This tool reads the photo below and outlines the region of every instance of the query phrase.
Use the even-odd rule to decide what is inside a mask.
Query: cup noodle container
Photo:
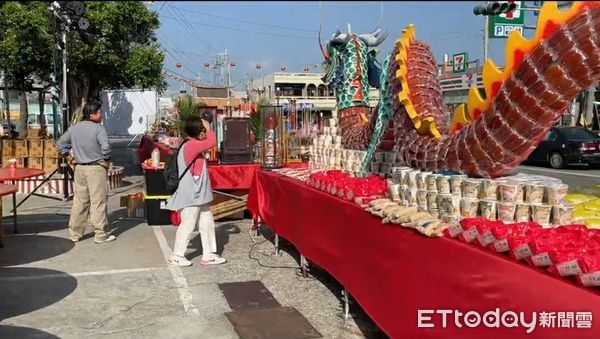
[[[371,172],[374,173],[379,173],[381,170],[381,163],[379,162],[371,162]]]
[[[494,180],[488,179],[483,179],[481,185],[481,199],[497,200],[498,198],[498,182]]]
[[[517,203],[524,202],[525,202],[525,186],[527,182],[524,180],[516,179],[512,179],[514,180],[509,180],[509,184],[510,183],[517,185],[517,190],[516,201]]]
[[[376,152],[374,156],[375,160],[376,161],[382,163],[380,162],[384,162],[384,153],[382,152]]]
[[[397,153],[395,152],[385,152],[385,162],[390,164],[394,164],[396,161],[397,157]]]
[[[358,173],[356,172],[360,172],[361,162],[357,161],[356,161],[352,163],[354,164],[353,165],[352,168],[353,172]]]
[[[419,175],[420,171],[418,170],[411,170],[408,174],[407,178],[407,182],[406,185],[414,189],[418,189],[417,176]]]
[[[475,198],[462,198],[461,201],[461,216],[464,218],[476,217],[478,215],[479,199]]]
[[[561,205],[552,206],[552,223],[557,226],[562,225],[567,225],[572,223],[573,219],[572,215],[573,211],[573,205],[563,204]]]
[[[392,200],[397,202],[401,201],[400,186],[401,185],[396,183],[392,184],[389,184],[388,182],[388,192]]]
[[[436,209],[434,210],[438,210],[439,206],[438,208],[437,202],[438,192],[436,191],[428,191],[427,196],[427,205],[429,210]]]
[[[453,207],[453,195],[449,194],[438,194],[437,201],[438,205],[438,209],[439,209],[441,214],[455,214],[455,211]],[[459,200],[460,202],[460,197]],[[459,210],[460,212],[460,207]]]
[[[404,192],[404,199],[405,199],[408,206],[416,206],[417,204],[417,190],[412,188],[406,188]]]
[[[536,182],[530,182],[525,185],[525,202],[532,204],[542,204],[544,199],[545,187],[542,183]]]
[[[467,178],[467,179],[463,180],[462,185],[462,194],[463,198],[470,198],[475,199],[479,198],[480,194],[481,182],[480,180]]]
[[[450,177],[451,189],[451,194],[461,196],[462,194],[462,181],[468,177],[465,175],[454,175]]]
[[[547,192],[548,204],[553,205],[560,205],[563,203],[566,196],[568,192],[568,185],[564,184],[560,183],[562,184],[550,184],[547,188]]]
[[[450,176],[438,175],[436,179],[436,183],[438,192],[441,194],[449,194],[451,193],[451,189]]]
[[[499,202],[497,205],[497,209],[498,219],[504,222],[513,223],[515,219],[516,205],[515,203],[507,202]]]
[[[536,222],[543,226],[549,226],[550,224],[551,211],[552,207],[551,205],[539,204],[535,204],[537,205],[532,205],[532,221]]]
[[[490,220],[496,220],[497,218],[497,201],[488,199],[484,199],[479,202],[480,216],[486,218]]]
[[[430,191],[437,191],[437,177],[440,175],[436,174],[430,174],[426,177],[427,189]]]
[[[340,146],[341,148],[342,140],[342,136],[338,135],[337,134],[334,138],[335,140],[335,144]]]
[[[392,171],[392,169],[391,164],[387,163],[382,163],[381,165],[380,172],[386,175],[391,175]]]
[[[427,190],[427,176],[434,173],[426,171],[424,172],[422,172],[418,173],[416,178],[417,180],[417,186],[420,190],[421,189]]]
[[[428,191],[423,189],[419,189],[417,192],[417,206],[427,208],[427,201],[428,203],[427,197]]]
[[[329,120],[329,126],[332,127],[336,127],[337,125],[337,119],[331,118]]]
[[[531,205],[526,203],[520,203],[516,205],[515,220],[517,222],[528,222],[531,220],[532,214]]]
[[[332,136],[337,136],[338,130],[338,128],[334,126],[330,127],[330,132]]]
[[[498,183],[498,194],[500,202],[508,202],[515,203],[519,202],[519,193],[520,195],[519,185],[513,182],[504,181]],[[522,192],[521,197],[522,199]]]

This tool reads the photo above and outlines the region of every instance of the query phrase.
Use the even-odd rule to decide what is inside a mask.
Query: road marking
[[[97,276],[118,274],[135,273],[146,272],[166,269],[162,267],[151,267],[149,268],[125,269],[115,270],[93,271],[89,272],[69,273],[62,272],[49,274],[45,274],[25,276],[1,277],[0,282],[22,281],[33,280],[41,280],[57,278],[81,277],[92,276]],[[31,268],[35,269],[35,267],[31,267],[21,266],[20,268]],[[14,267],[4,267],[7,268],[16,268]]]
[[[172,253],[172,251],[168,245],[161,227],[159,226],[152,226],[153,230],[165,259],[178,290],[181,301],[184,307],[185,313],[189,312],[195,315],[201,315],[194,303],[193,298],[188,286],[187,281],[179,267],[174,265],[169,265],[168,261]]]
[[[576,176],[595,178],[600,178],[600,175],[589,174],[577,172],[569,172],[562,170],[553,170],[549,169],[541,168],[526,166],[520,166],[520,169],[534,171],[544,172],[556,174],[560,174]]]

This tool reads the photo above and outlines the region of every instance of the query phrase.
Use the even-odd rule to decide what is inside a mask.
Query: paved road
[[[571,166],[567,168],[559,170],[556,170],[549,167],[535,166],[519,166],[518,169],[519,172],[549,176],[558,178],[570,186],[571,191],[575,191],[585,189],[595,185],[600,185],[600,170],[596,169],[591,169],[586,166]]]

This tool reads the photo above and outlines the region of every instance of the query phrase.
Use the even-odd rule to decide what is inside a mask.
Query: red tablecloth
[[[428,238],[412,230],[393,225],[382,224],[380,219],[365,212],[355,205],[309,187],[299,181],[270,172],[258,171],[250,191],[247,207],[278,234],[290,241],[303,255],[326,270],[348,289],[350,293],[376,323],[392,338],[514,338],[518,337],[539,338],[600,338],[600,319],[594,319],[600,317],[600,296],[597,291],[580,287],[571,282],[551,276],[542,271],[470,245],[446,238]],[[467,327],[461,317],[461,329],[455,325],[454,314],[450,315],[446,328],[442,328],[441,314],[433,314],[434,328],[418,328],[418,310],[458,310],[462,312],[475,311],[482,315],[497,308],[502,312],[525,312],[526,321],[531,321],[532,312],[537,312],[537,327],[527,336],[525,327],[507,328],[502,325],[497,328],[487,328],[480,325],[474,328]],[[540,326],[539,312],[592,312],[592,328],[544,328]],[[555,326],[559,323],[555,314]]]
[[[240,165],[209,164],[208,169],[212,188],[218,190],[249,189],[258,169],[260,169],[261,164],[238,164]]]

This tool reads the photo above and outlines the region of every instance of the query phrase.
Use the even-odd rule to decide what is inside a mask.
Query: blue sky
[[[204,63],[211,60],[216,53],[227,50],[236,67],[232,72],[232,84],[248,80],[248,74],[253,77],[279,70],[280,65],[286,65],[288,71],[302,72],[305,66],[311,66],[311,71],[317,71],[312,66],[323,60],[318,47],[317,34],[321,17],[323,22],[322,37],[324,44],[336,27],[345,32],[349,22],[354,33],[371,32],[378,24],[391,33],[381,46],[380,60],[392,50],[395,40],[400,37],[401,31],[408,24],[415,23],[417,39],[430,44],[438,62],[442,62],[444,53],[451,55],[465,51],[469,53],[470,60],[481,59],[483,55],[482,31],[485,18],[472,14],[473,7],[481,2],[331,2],[327,1],[269,2],[193,2],[157,1],[150,5],[150,10],[159,11],[161,26],[157,34],[162,46],[167,49],[165,67],[191,78],[212,81],[212,73],[204,69]],[[489,56],[499,65],[504,64],[504,39],[491,39]],[[526,12],[526,24],[534,24],[533,12]],[[180,83],[169,79],[170,89],[179,89]],[[264,67],[260,70],[254,68],[258,62]],[[180,69],[175,68],[178,62],[182,64]],[[525,31],[526,37],[533,32]]]

